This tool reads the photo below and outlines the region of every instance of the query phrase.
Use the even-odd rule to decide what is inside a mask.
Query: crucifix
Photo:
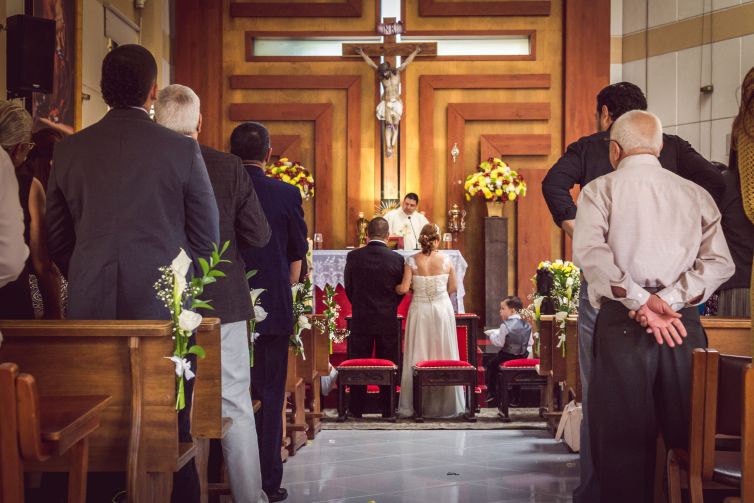
[[[383,37],[383,42],[371,44],[343,44],[341,53],[345,56],[360,55],[367,64],[375,70],[382,85],[381,99],[376,109],[376,117],[382,124],[383,140],[384,148],[381,156],[382,172],[394,174],[398,178],[398,163],[395,155],[398,145],[401,119],[403,111],[403,103],[401,98],[400,73],[420,54],[424,56],[435,56],[437,52],[437,43],[399,43],[395,37],[403,32],[403,24],[394,18],[385,18],[383,23],[379,24],[377,30]],[[383,179],[383,199],[398,198],[397,189]],[[397,67],[397,56],[402,57],[402,64]],[[384,62],[379,62],[380,58],[384,58]],[[375,62],[375,57],[379,64]]]

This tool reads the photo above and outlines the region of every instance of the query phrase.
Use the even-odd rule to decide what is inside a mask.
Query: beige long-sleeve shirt
[[[28,256],[29,252],[24,240],[24,228],[23,213],[19,200],[19,189],[14,167],[9,156],[4,149],[0,148],[0,287],[16,279],[21,272]]]
[[[704,302],[735,270],[720,224],[720,214],[711,196],[702,188],[661,167],[657,158],[649,154],[631,155],[621,161],[616,171],[594,180],[583,189],[579,197],[573,242],[573,260],[582,270],[587,281],[590,303],[598,309],[603,298],[617,300],[634,311],[647,302],[650,294],[645,288],[662,288],[657,294],[676,310],[694,303]],[[615,298],[611,286],[622,287],[627,293],[625,298]]]

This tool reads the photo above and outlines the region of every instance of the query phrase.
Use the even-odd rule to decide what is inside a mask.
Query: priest
[[[384,217],[387,221],[389,225],[390,236],[398,236],[403,238],[404,250],[419,250],[418,237],[424,225],[429,223],[425,216],[417,211],[419,200],[418,194],[412,193],[408,193],[404,198],[401,207],[395,209],[387,213]]]

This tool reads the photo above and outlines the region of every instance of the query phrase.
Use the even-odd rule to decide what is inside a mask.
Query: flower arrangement
[[[259,297],[267,290],[259,288],[257,289],[252,289],[250,292],[251,303],[253,308],[252,317],[249,321],[249,345],[250,367],[254,367],[254,343],[260,334],[256,330],[256,325],[266,319],[267,313],[259,303]],[[256,275],[257,270],[251,270],[246,273],[247,281]]]
[[[488,202],[499,202],[514,201],[519,197],[525,197],[527,189],[523,177],[513,170],[499,158],[489,158],[478,166],[477,171],[469,175],[466,179],[464,187],[466,192],[466,200],[470,201],[473,197],[478,197]]]
[[[558,332],[558,343],[556,347],[560,348],[564,357],[566,350],[566,320],[569,315],[577,312],[580,284],[580,269],[571,262],[559,259],[553,262],[547,261],[540,262],[537,269],[538,273],[544,273],[552,277],[552,284],[547,295],[543,292],[537,292],[532,297],[537,334],[536,349],[539,350],[539,338],[541,309],[543,301],[549,299],[554,307],[555,313],[555,319],[559,327]],[[536,276],[532,279],[536,283]]]
[[[293,333],[290,339],[290,344],[294,349],[294,353],[301,356],[305,361],[304,347],[300,335],[303,330],[312,328],[308,316],[305,315],[311,312],[312,308],[312,287],[311,280],[307,277],[303,283],[297,283],[292,286],[294,323]]]
[[[191,268],[192,261],[182,248],[169,266],[163,266],[158,269],[161,275],[155,284],[156,296],[170,312],[173,323],[173,337],[175,344],[173,356],[164,358],[171,360],[175,365],[177,388],[176,409],[181,410],[185,408],[184,378],[187,382],[195,376],[187,357],[191,353],[201,358],[205,358],[205,350],[200,346],[195,344],[189,347],[189,338],[202,321],[202,316],[193,310],[197,308],[212,309],[208,301],[201,300],[199,296],[203,293],[204,286],[226,275],[216,267],[221,263],[229,263],[229,261],[221,258],[230,244],[227,240],[220,251],[213,242],[213,249],[209,262],[202,257],[197,260],[202,270],[202,275],[193,277],[189,283],[187,276]],[[183,306],[190,305],[188,309]]]
[[[337,321],[339,317],[341,307],[336,303],[334,299],[337,294],[334,287],[330,284],[326,284],[324,290],[324,298],[323,302],[325,309],[323,313],[325,316],[325,321],[319,320],[314,321],[315,326],[322,332],[328,335],[329,343],[329,353],[332,354],[333,350],[333,342],[343,342],[351,333],[346,329],[341,329],[337,328]]]
[[[266,167],[265,172],[266,176],[277,179],[289,184],[296,186],[301,192],[302,199],[308,199],[314,196],[314,179],[311,173],[297,161],[293,162],[284,157],[274,163]]]

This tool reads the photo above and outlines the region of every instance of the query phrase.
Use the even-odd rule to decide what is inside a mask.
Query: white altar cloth
[[[313,250],[312,282],[315,287],[323,289],[327,283],[335,287],[339,285],[344,286],[344,272],[347,254],[353,250]],[[465,294],[463,282],[468,265],[459,250],[440,250],[440,253],[449,257],[456,272],[457,284],[457,293],[451,296],[458,313],[465,313],[463,301]],[[404,258],[416,254],[417,250],[395,250]]]

